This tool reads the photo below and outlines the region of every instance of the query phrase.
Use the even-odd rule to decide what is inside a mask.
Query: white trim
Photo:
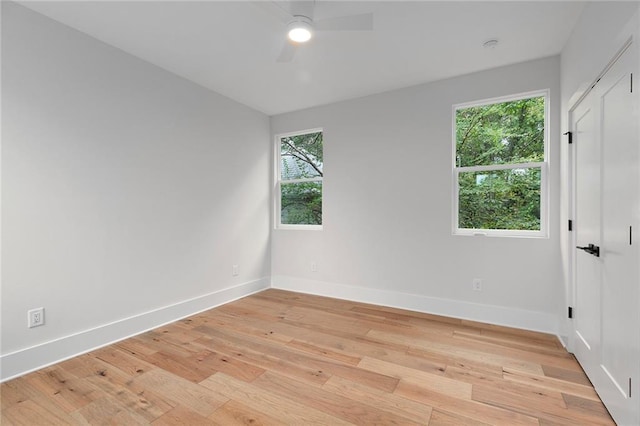
[[[297,224],[299,225],[291,224],[281,224],[275,229],[278,230],[294,230],[315,231],[319,231],[323,230],[323,225],[311,225]]]
[[[548,238],[548,235],[541,233],[541,231],[523,230],[517,230],[497,229],[493,230],[483,229],[477,229],[461,228],[454,231],[452,235],[459,236],[476,236],[521,238]]]
[[[576,165],[577,161],[577,154],[574,141],[570,144],[566,141],[562,141],[568,144],[567,150],[567,161],[566,165],[567,169],[567,218],[572,221],[572,231],[565,231],[568,243],[566,260],[568,285],[567,304],[575,309],[577,305],[576,295],[577,283],[575,278],[577,265],[576,263],[575,250],[577,238],[577,206],[576,193],[577,169]],[[569,108],[567,112],[567,117],[568,131],[572,132],[572,137],[577,136],[575,129],[576,121],[573,116],[574,111],[585,98],[590,91],[590,89],[580,97],[580,101]],[[567,347],[568,351],[572,353],[575,351],[577,330],[575,328],[575,320],[567,318],[569,333],[568,331]]]
[[[462,173],[467,173],[488,171],[505,170],[519,169],[536,168],[544,168],[547,163],[543,162],[530,162],[528,163],[513,163],[484,166],[457,167],[455,171],[457,174]]]
[[[51,365],[114,343],[133,336],[178,320],[264,290],[270,287],[269,277],[256,280],[223,289],[163,307],[106,324],[26,348],[2,355],[0,359],[0,383]]]
[[[548,97],[549,93],[549,89],[543,89],[541,90],[537,90],[496,97],[483,99],[474,101],[470,101],[453,105],[453,110],[471,107],[482,106],[513,101],[521,100],[526,99],[544,96]]]
[[[271,286],[273,288],[342,299],[427,313],[461,319],[553,334],[557,336],[558,328],[557,315],[552,313],[510,308],[420,295],[327,282],[296,278],[285,276],[273,276]]]
[[[550,194],[548,174],[549,166],[550,110],[550,89],[545,89],[498,97],[456,104],[452,106],[452,201],[452,235],[461,236],[517,237],[532,238],[549,238],[549,200]],[[544,131],[544,162],[513,163],[490,165],[461,167],[457,167],[456,113],[458,109],[481,106],[527,99],[544,96],[544,118],[545,122]],[[520,230],[475,229],[459,228],[459,182],[458,177],[461,172],[472,172],[517,169],[520,168],[541,168],[540,195],[540,231]]]
[[[323,128],[321,127],[316,127],[318,128],[303,129],[303,130],[280,133],[279,133],[275,135],[275,139],[276,141],[280,138],[295,136],[313,133],[324,132]]]
[[[301,183],[316,182],[322,182],[324,178],[320,177],[315,177],[313,178],[302,178],[296,179],[280,180],[279,184],[282,185]]]

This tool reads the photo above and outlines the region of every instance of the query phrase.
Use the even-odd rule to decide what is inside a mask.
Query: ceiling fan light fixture
[[[295,16],[296,20],[295,20],[288,25],[288,30],[287,35],[290,40],[297,43],[303,43],[308,41],[312,38],[313,32],[313,28],[311,24],[311,20],[305,17],[301,16]]]

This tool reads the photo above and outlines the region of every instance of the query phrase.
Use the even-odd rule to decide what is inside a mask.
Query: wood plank
[[[152,355],[145,357],[145,360],[158,367],[190,381],[196,383],[203,380],[216,372],[210,365],[204,364],[198,361],[197,353],[190,354],[187,356],[179,356],[172,353],[166,353],[162,351],[158,351]]]
[[[458,415],[443,412],[439,410],[433,410],[428,426],[459,426],[463,425],[468,426],[485,426],[489,424],[481,422],[469,418]]]
[[[40,425],[44,426],[49,425],[57,425],[72,424],[71,420],[63,414],[56,413],[39,405],[31,400],[26,400],[13,405],[6,409],[2,409],[2,425],[22,425],[27,426]]]
[[[557,337],[552,334],[544,333],[528,330],[521,329],[498,325],[484,323],[468,320],[461,320],[462,325],[467,325],[489,331],[496,331],[504,335],[510,335],[539,340],[546,340],[552,342],[557,342]]]
[[[139,357],[134,356],[120,349],[109,346],[111,347],[104,348],[97,351],[92,354],[95,358],[99,359],[117,368],[130,376],[136,376],[155,368],[153,365],[145,361]]]
[[[93,425],[148,425],[149,421],[134,411],[129,410],[112,397],[109,394],[81,408],[73,413],[76,422]]]
[[[249,382],[254,380],[266,371],[249,363],[243,361],[226,355],[225,354],[211,351],[205,349],[193,356],[198,362],[205,366],[207,370],[215,372],[222,372],[237,379]]]
[[[86,382],[79,379],[59,366],[54,366],[39,371],[27,379],[33,387],[39,390],[45,396],[55,402],[57,406],[68,412],[74,411],[90,403],[96,399],[95,393],[95,388]]]
[[[547,341],[537,341],[524,339],[520,340],[517,336],[498,336],[484,333],[478,334],[455,330],[452,337],[478,342],[487,342],[514,349],[524,350],[530,352],[566,358],[571,358],[564,349]]]
[[[196,334],[199,326],[205,326],[199,337],[206,337],[206,330],[213,328],[220,328],[231,327],[245,334],[251,335],[277,341],[282,343],[286,343],[292,340],[291,336],[279,333],[272,329],[273,320],[267,320],[248,315],[234,315],[220,311],[212,311],[208,318],[208,321],[202,323],[192,329],[192,333]]]
[[[591,399],[583,398],[575,395],[567,394],[562,394],[569,411],[578,412],[582,415],[586,413],[592,418],[597,418],[605,424],[609,424],[609,414],[605,407],[598,401]]]
[[[237,345],[232,342],[216,337],[211,337],[204,339],[199,339],[202,346],[210,350],[214,350],[238,362],[245,362],[257,368],[278,372],[284,376],[298,378],[310,383],[320,385],[326,382],[330,376],[326,373],[312,366],[302,364],[298,364],[282,358],[276,355],[266,354],[259,351],[251,347],[245,347]]]
[[[294,380],[277,376],[267,372],[253,383],[258,387],[298,402],[354,424],[383,424],[392,425],[396,424],[417,425],[421,424],[370,405],[364,404],[351,398],[344,398],[320,388],[304,386]]]
[[[534,392],[527,395],[522,395],[502,390],[487,386],[478,385],[473,387],[473,400],[494,406],[504,408],[514,412],[518,412],[533,417],[555,421],[563,421],[568,425],[582,425],[586,424],[595,425],[612,425],[610,418],[599,415],[592,415],[594,413],[574,411],[573,413],[568,410],[566,405],[563,400],[563,407],[559,407],[554,401],[554,398],[549,398],[547,394],[543,394],[536,398]]]
[[[410,339],[405,336],[372,330],[368,335],[385,341],[400,343],[404,342],[415,348],[427,353],[433,353],[447,356],[450,355],[471,360],[471,361],[489,365],[502,367],[506,366],[519,371],[525,371],[543,374],[539,364],[531,361],[525,361],[518,357],[512,357],[505,355],[478,350],[474,348],[469,348],[468,344],[462,342],[458,344],[451,342],[444,343],[440,341],[426,339],[422,340]]]
[[[295,339],[287,343],[287,346],[315,355],[317,355],[337,361],[346,364],[354,366],[358,364],[361,360],[361,357],[349,355],[339,351],[337,351],[322,345],[316,345]]]
[[[424,388],[460,399],[471,399],[472,392],[472,388],[471,384],[441,376],[402,366],[368,357],[364,357],[357,367],[371,371],[376,371],[382,374],[399,379],[400,381],[414,383],[418,384]]]
[[[299,306],[314,307],[322,310],[329,309],[335,309],[341,311],[350,311],[353,307],[365,305],[364,304],[343,299],[338,299],[321,296],[294,292],[276,289],[271,289],[268,291],[264,291],[255,295],[251,300],[270,300],[285,306]],[[241,301],[246,301],[246,298]]]
[[[144,370],[137,368],[129,374],[119,368],[96,357],[85,355],[61,363],[60,367],[89,383],[97,390],[100,397],[109,395],[123,407],[135,412],[150,422],[173,408],[172,404],[153,390],[134,382],[133,378],[141,375]]]
[[[412,383],[405,381],[401,381],[394,393],[396,394],[430,406],[442,412],[453,415],[459,415],[480,422],[491,424],[526,425],[538,425],[538,421],[535,417],[524,415],[514,411],[488,405],[477,401],[471,400],[460,399],[431,390],[416,383]]]
[[[249,406],[234,400],[231,400],[216,410],[209,418],[217,424],[221,426],[245,425],[256,426],[268,425],[271,426],[286,426],[287,424],[263,413]]]
[[[335,376],[328,380],[322,388],[342,398],[355,400],[367,404],[408,419],[419,424],[428,424],[431,415],[432,409],[429,405],[420,404],[410,400],[355,382]]]
[[[345,425],[349,423],[329,414],[323,412],[305,404],[301,404],[292,400],[289,396],[284,397],[251,384],[233,378],[222,373],[218,373],[203,381],[201,385],[220,393],[233,400],[252,407],[280,421],[290,424],[321,425]]]
[[[133,338],[131,338],[115,343],[113,346],[133,355],[140,355],[144,356],[151,355],[157,351],[155,348],[148,346],[143,342]]]
[[[514,397],[524,401],[531,405],[537,404],[563,411],[567,408],[561,393],[548,389],[541,389],[527,386],[511,381],[506,381],[501,377],[489,376],[479,373],[463,370],[449,366],[447,370],[446,376],[452,379],[472,384],[475,392],[479,388],[495,391],[501,391],[505,393],[512,394]]]
[[[0,395],[4,397],[6,388],[12,389],[7,392],[8,397],[7,404],[8,408],[2,408],[2,412],[8,412],[12,407],[17,406],[25,402],[30,402],[26,405],[21,405],[22,408],[14,411],[16,418],[20,418],[20,413],[25,413],[34,412],[34,416],[38,416],[38,412],[47,412],[53,418],[65,419],[68,413],[59,406],[56,399],[51,397],[48,393],[37,388],[31,384],[32,380],[36,373],[30,374],[7,382],[0,385]]]
[[[27,401],[29,399],[29,395],[24,388],[25,387],[24,378],[17,378],[2,385],[0,394],[1,408],[3,410],[7,409],[13,405],[23,402]]]
[[[576,367],[578,368],[566,369],[551,365],[541,365],[542,372],[546,376],[566,381],[584,385],[588,386],[592,386],[590,381],[586,375],[579,366],[576,361]]]
[[[536,350],[535,346],[510,344],[505,344],[498,339],[494,339],[482,341],[476,337],[464,336],[458,335],[458,339],[464,339],[468,344],[466,347],[501,356],[507,356],[533,362],[545,364],[572,370],[578,370],[580,369],[576,364],[572,356],[565,351],[558,352],[554,350],[552,351]]]
[[[546,376],[533,375],[504,368],[503,378],[508,381],[516,382],[530,387],[534,389],[540,389],[538,388],[548,389],[562,393],[573,395],[599,402],[600,400],[594,389],[589,385],[574,383]]]
[[[204,426],[207,425],[217,425],[214,421],[195,412],[185,407],[179,405],[172,409],[152,422],[151,424],[155,426],[167,426],[200,425]]]
[[[205,389],[200,386],[180,377],[165,371],[159,369],[147,372],[134,379],[135,382],[149,388],[160,392],[177,405],[181,405],[205,417],[209,416],[220,406],[229,401],[224,396],[209,389]]]

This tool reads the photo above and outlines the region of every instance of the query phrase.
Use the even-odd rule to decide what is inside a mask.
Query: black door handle
[[[585,247],[577,246],[576,248],[583,250],[588,253],[593,255],[597,257],[600,257],[600,247],[593,244],[589,244]]]

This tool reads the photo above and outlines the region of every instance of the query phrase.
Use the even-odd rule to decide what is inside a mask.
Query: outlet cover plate
[[[37,309],[32,309],[28,311],[28,328],[32,328],[44,325],[45,321],[44,320],[44,308],[35,308]]]
[[[472,280],[472,287],[474,291],[482,291],[482,279],[476,278]]]

